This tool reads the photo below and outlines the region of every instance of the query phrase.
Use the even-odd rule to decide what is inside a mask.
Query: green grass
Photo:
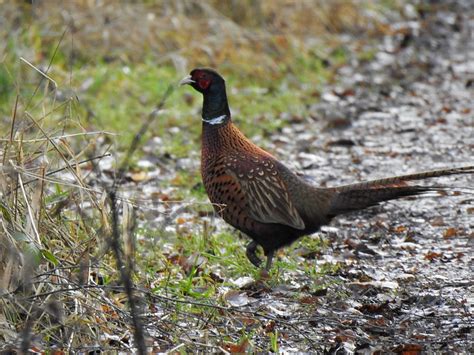
[[[49,76],[57,82],[59,95],[72,98],[75,105],[72,111],[85,128],[103,130],[119,134],[117,149],[122,150],[129,145],[133,136],[159,101],[169,85],[175,85],[182,75],[169,65],[157,66],[150,60],[143,63],[134,63],[128,66],[115,62],[69,68],[66,59],[57,54],[54,58]],[[310,84],[314,87],[320,87],[329,76],[329,70],[322,67],[319,59],[308,57],[298,63],[298,85],[285,78],[279,78],[256,85],[254,80],[247,80],[230,71],[224,73],[229,87],[228,96],[235,120],[246,134],[250,136],[274,131],[288,123],[279,118],[283,112],[301,116],[306,115],[306,104],[312,100],[309,94],[301,91],[301,85]],[[188,87],[179,87],[166,104],[165,111],[155,121],[144,139],[154,136],[162,137],[164,144],[161,153],[171,153],[176,157],[186,157],[190,151],[199,149],[201,95]],[[3,114],[8,114],[14,103],[16,88],[12,78],[18,77],[22,71],[28,80],[18,87],[21,98],[30,98],[39,81],[45,79],[25,64],[14,65],[15,58],[9,57],[0,66],[0,96],[7,104],[2,106]],[[31,106],[37,105],[46,98],[40,95],[36,95]],[[180,127],[180,134],[173,134],[168,130],[172,127]],[[191,96],[192,104],[188,104]]]
[[[231,228],[228,232],[208,232],[205,227],[206,223],[198,219],[193,221],[194,226],[193,230],[178,231],[173,236],[164,234],[157,235],[155,230],[142,229],[137,234],[148,236],[139,243],[137,253],[143,256],[137,261],[137,269],[146,271],[149,280],[153,280],[157,291],[174,293],[181,296],[185,295],[195,297],[199,299],[213,297],[217,286],[235,286],[225,280],[223,284],[216,283],[214,273],[219,273],[227,279],[236,279],[244,275],[253,277],[256,281],[261,278],[261,270],[253,266],[246,257],[245,250],[248,238],[239,238],[239,233]],[[306,237],[284,250],[274,259],[274,265],[270,273],[269,285],[274,286],[285,282],[284,277],[286,272],[297,270],[303,271],[311,279],[317,280],[324,276],[336,273],[341,267],[337,264],[324,264],[320,266],[315,265],[314,259],[307,259],[303,264],[294,254],[295,249],[302,248],[317,254],[323,252],[327,245],[318,238]],[[177,254],[161,253],[167,243],[171,243]],[[318,283],[313,285],[314,291],[328,286],[328,283]],[[194,290],[201,289],[200,293]]]

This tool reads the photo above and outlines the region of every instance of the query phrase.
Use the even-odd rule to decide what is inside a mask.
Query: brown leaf
[[[397,348],[392,349],[392,351],[398,354],[407,355],[416,355],[421,354],[422,349],[423,351],[423,346],[418,344],[405,344],[395,347]]]
[[[239,319],[244,325],[249,326],[253,325],[257,323],[257,320],[253,318],[245,317],[240,317]]]
[[[249,343],[248,339],[244,338],[241,342],[237,344],[231,343],[224,343],[223,346],[224,349],[231,353],[246,353],[247,348],[249,347]]]
[[[275,321],[272,320],[270,321],[266,324],[264,328],[264,332],[267,334],[273,332],[275,329],[276,324]]]
[[[304,296],[299,299],[300,303],[305,304],[315,304],[319,303],[318,297],[310,296]]]
[[[388,302],[384,302],[386,303],[376,304],[365,304],[355,308],[357,309],[363,313],[368,314],[366,313],[372,314],[376,314],[381,313],[388,309]]]
[[[442,253],[430,252],[426,254],[425,254],[424,258],[431,261],[431,260],[435,260],[434,259],[442,257]]]
[[[218,274],[214,272],[211,272],[209,275],[212,280],[217,283],[221,283],[224,282],[224,279]]]
[[[380,317],[379,318],[375,318],[368,321],[368,324],[376,326],[386,326],[387,324],[387,323],[385,319],[386,318]]]
[[[449,238],[453,237],[457,235],[458,231],[456,228],[452,227],[450,227],[444,231],[443,236],[445,238]]]
[[[395,227],[394,230],[395,233],[402,233],[406,231],[407,229],[407,227],[403,226],[400,225],[400,226]]]
[[[444,226],[445,224],[444,219],[440,216],[438,216],[434,218],[431,223],[432,226]]]
[[[145,171],[139,171],[131,174],[131,177],[132,181],[137,182],[142,182],[147,180],[148,178],[148,173]]]
[[[171,199],[169,195],[168,194],[157,191],[151,193],[151,198],[155,200],[168,201]]]
[[[357,240],[348,238],[344,240],[344,244],[348,246],[348,247],[352,249],[356,249],[358,247],[359,243]]]
[[[238,290],[229,290],[224,296],[225,301],[229,304],[234,307],[238,307],[246,305],[250,302],[250,300],[247,294]]]

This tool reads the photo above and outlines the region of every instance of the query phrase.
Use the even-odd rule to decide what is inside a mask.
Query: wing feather
[[[241,186],[248,201],[249,215],[256,220],[265,223],[277,223],[287,225],[297,229],[305,229],[305,224],[292,202],[285,183],[278,173],[276,165],[267,158],[254,159],[248,164],[240,159],[239,164],[226,165],[226,173],[236,179]]]

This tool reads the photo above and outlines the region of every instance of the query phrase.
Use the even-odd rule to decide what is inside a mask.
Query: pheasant
[[[273,156],[253,143],[233,124],[226,94],[225,80],[215,71],[207,68],[197,68],[180,81],[181,85],[188,84],[203,95],[201,168],[202,180],[209,198],[216,211],[225,221],[251,238],[251,242],[247,245],[246,254],[250,262],[258,268],[262,262],[256,254],[257,247],[261,246],[267,259],[265,269],[269,271],[276,250],[292,243],[300,237],[317,232],[320,227],[329,223],[335,216],[376,205],[381,202],[424,193],[441,189],[433,186],[414,186],[406,183],[411,181],[450,175],[474,173],[474,166],[438,170],[386,178],[336,187],[324,188],[314,186],[291,171]]]

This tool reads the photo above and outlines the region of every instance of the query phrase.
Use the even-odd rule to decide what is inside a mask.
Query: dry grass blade
[[[120,230],[119,226],[120,222],[116,194],[118,183],[122,181],[129,164],[130,159],[135,152],[139,145],[143,136],[151,124],[158,115],[160,110],[162,110],[168,98],[173,93],[173,86],[170,85],[156,108],[149,116],[133,139],[124,159],[118,170],[117,176],[112,187],[106,190],[110,200],[112,220],[112,233],[110,239],[110,246],[115,256],[117,267],[120,273],[121,282],[124,286],[127,297],[129,302],[133,324],[135,343],[140,354],[147,354],[145,340],[144,329],[139,315],[138,302],[133,290],[134,288],[132,278],[132,258],[127,258],[122,250],[120,241],[124,239],[120,237]],[[124,263],[124,259],[131,262]]]
[[[73,168],[64,154],[59,148],[55,141],[48,136],[48,135],[33,117],[27,112],[25,112],[25,114],[35,125],[40,131],[48,140],[48,141],[53,147],[58,154],[66,165],[71,173],[72,173],[81,187],[85,188],[86,186],[82,179],[78,174],[76,170],[76,169]],[[96,209],[100,207],[95,203],[95,199],[91,197],[91,201],[95,204]]]
[[[41,248],[41,241],[39,233],[37,227],[37,219],[35,219],[35,211],[37,211],[37,205],[34,210],[28,199],[21,176],[22,175],[18,175],[19,184],[27,209],[27,225],[25,229],[26,231],[26,236],[30,237],[32,242],[37,244],[37,247]],[[35,238],[31,238],[32,234]]]
[[[58,86],[55,80],[53,79],[45,73],[43,72],[32,64],[29,61],[22,57],[19,59],[28,65],[32,68],[37,72],[40,73],[40,74],[51,82],[53,83],[54,87],[55,90]]]

